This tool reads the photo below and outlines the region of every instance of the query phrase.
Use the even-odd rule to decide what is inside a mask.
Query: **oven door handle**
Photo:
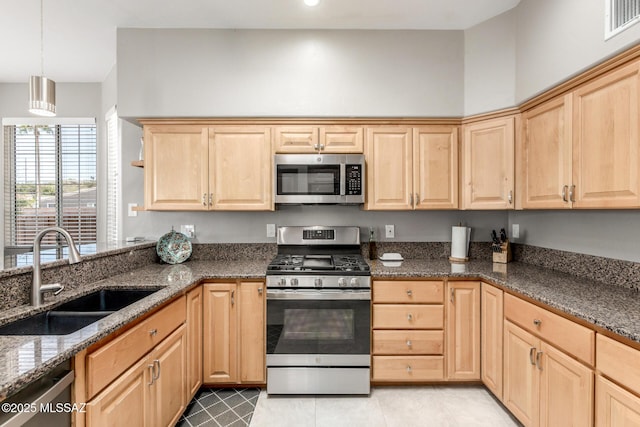
[[[346,179],[347,181],[346,172],[346,164],[344,163],[340,163],[340,178],[339,176],[340,182],[340,196],[342,196],[346,195]]]
[[[326,291],[316,290],[293,291],[275,290],[267,290],[267,300],[283,300],[281,299],[290,300],[371,300],[371,291],[369,290],[340,291],[324,290]]]

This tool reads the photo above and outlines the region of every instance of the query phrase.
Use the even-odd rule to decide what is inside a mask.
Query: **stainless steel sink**
[[[123,308],[159,290],[160,289],[139,289],[131,290],[127,289],[101,290],[72,300],[45,312],[12,322],[0,327],[0,335],[65,335],[70,334],[103,318],[114,312]]]

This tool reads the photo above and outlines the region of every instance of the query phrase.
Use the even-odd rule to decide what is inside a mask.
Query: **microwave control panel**
[[[346,195],[362,195],[362,165],[358,164],[346,164]]]

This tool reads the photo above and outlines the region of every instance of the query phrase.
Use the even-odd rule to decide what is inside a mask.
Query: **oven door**
[[[351,366],[370,367],[370,290],[308,290],[267,290],[267,366]]]

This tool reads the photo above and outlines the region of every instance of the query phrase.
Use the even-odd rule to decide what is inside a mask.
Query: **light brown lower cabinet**
[[[112,426],[116,425],[131,426],[173,426],[186,408],[186,342],[185,327],[183,324],[144,358],[135,364],[94,398],[86,406],[86,426]]]
[[[594,375],[591,369],[509,321],[505,319],[504,330],[504,375],[503,404],[526,426],[593,426],[593,411]]]
[[[196,288],[188,292],[186,299],[187,303],[186,314],[186,321],[187,327],[186,331],[187,339],[187,399],[190,401],[196,394],[202,383],[202,359],[203,349],[202,345],[203,339],[203,297],[202,286],[197,286]]]
[[[500,289],[485,283],[481,283],[481,379],[485,386],[501,401],[503,394],[503,327],[504,323],[503,316],[503,291]]]
[[[447,379],[452,380],[460,380],[471,381],[480,379],[480,282],[474,281],[449,281],[447,285],[448,306],[447,308],[446,339]]]
[[[266,351],[265,324],[265,285],[263,281],[236,281],[225,283],[206,283],[203,287],[203,317],[204,321],[203,336],[203,384],[234,384],[243,383],[260,384],[265,382],[265,355]]]
[[[640,426],[640,397],[630,392],[618,385],[600,375],[596,376],[596,408],[595,427],[617,427]]]

